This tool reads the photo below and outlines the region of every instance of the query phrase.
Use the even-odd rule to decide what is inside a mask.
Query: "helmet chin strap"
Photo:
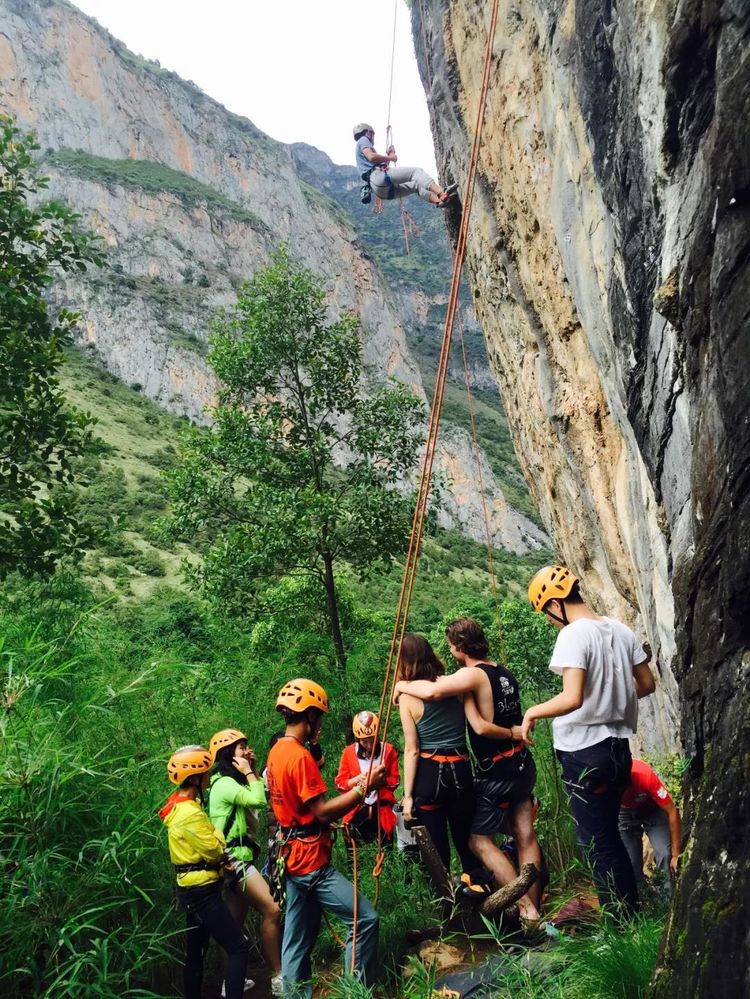
[[[566,612],[564,600],[558,600],[558,603],[561,609],[562,616],[557,615],[548,610],[544,611],[547,615],[565,626],[569,625],[569,620]]]

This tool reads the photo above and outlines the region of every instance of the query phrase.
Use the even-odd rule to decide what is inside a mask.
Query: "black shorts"
[[[511,769],[506,768],[504,772],[484,778],[479,771],[475,778],[475,809],[471,829],[471,835],[493,836],[498,833],[510,833],[508,819],[517,805],[531,799],[536,779],[536,767],[531,753],[525,752],[522,760]]]

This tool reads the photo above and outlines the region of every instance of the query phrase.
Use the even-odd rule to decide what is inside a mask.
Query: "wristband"
[[[361,783],[356,785],[353,789],[357,794],[360,798],[364,798],[365,792],[364,787]]]

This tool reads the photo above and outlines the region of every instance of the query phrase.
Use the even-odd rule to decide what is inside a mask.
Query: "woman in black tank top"
[[[412,695],[402,694],[399,700],[399,711],[405,738],[403,811],[405,820],[415,820],[426,827],[447,869],[450,873],[451,853],[448,828],[465,873],[474,870],[479,864],[467,845],[474,807],[472,767],[466,743],[464,710],[461,697],[450,697],[437,701],[424,701]],[[400,650],[399,679],[433,681],[446,671],[427,640],[415,633],[405,637]]]

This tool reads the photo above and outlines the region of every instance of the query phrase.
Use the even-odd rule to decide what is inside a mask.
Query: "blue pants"
[[[284,985],[284,996],[290,999],[312,999],[312,980],[311,954],[319,931],[323,908],[341,919],[348,927],[346,946],[346,970],[351,969],[351,949],[353,918],[353,884],[329,864],[309,874],[286,876],[286,900],[282,949],[282,969]],[[378,915],[371,903],[359,892],[355,966],[355,970],[365,985],[370,986],[375,982],[377,971]]]
[[[576,827],[578,842],[587,850],[592,867],[600,903],[624,909],[624,915],[638,910],[638,896],[634,871],[618,825],[621,797],[630,780],[632,761],[627,739],[608,738],[595,745],[573,752],[559,750],[557,755],[562,764],[563,780],[570,799],[571,810]]]

